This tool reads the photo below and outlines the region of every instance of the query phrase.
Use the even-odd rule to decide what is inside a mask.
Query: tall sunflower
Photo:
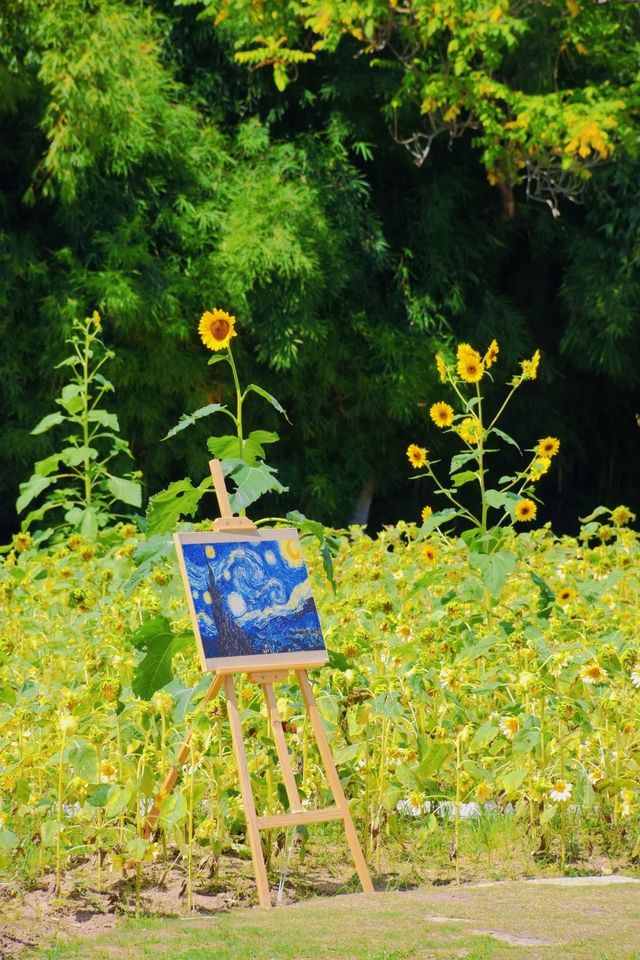
[[[218,309],[207,311],[202,314],[199,324],[198,331],[205,346],[214,351],[219,351],[229,347],[231,338],[237,335],[235,329],[236,318],[225,311]]]

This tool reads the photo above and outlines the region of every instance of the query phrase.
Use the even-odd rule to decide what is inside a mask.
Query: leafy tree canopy
[[[339,44],[350,41],[354,57],[364,57],[371,68],[385,73],[381,105],[395,138],[408,147],[418,164],[424,161],[436,136],[457,137],[469,131],[480,151],[489,182],[507,190],[525,180],[530,191],[553,202],[563,193],[575,194],[594,168],[620,150],[634,150],[637,138],[637,111],[640,91],[637,68],[638,9],[625,2],[580,3],[576,0],[524,0],[510,4],[508,0],[300,0],[291,3],[280,0],[206,0],[205,11],[234,44],[236,61],[253,66],[271,65],[278,90],[285,90],[301,65],[335,51]]]

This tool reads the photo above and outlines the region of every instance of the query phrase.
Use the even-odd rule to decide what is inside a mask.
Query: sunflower
[[[432,515],[433,511],[431,506],[425,505],[421,512],[421,516],[423,523]]]
[[[459,344],[457,352],[457,370],[461,379],[469,383],[476,383],[482,378],[485,368],[479,353],[467,344]]]
[[[441,382],[446,382],[447,376],[447,368],[444,360],[439,352],[435,357],[437,369]]]
[[[580,677],[586,684],[593,685],[604,683],[607,677],[606,672],[596,663],[585,665],[580,672]]]
[[[464,442],[470,445],[475,445],[479,444],[482,437],[482,430],[480,422],[474,417],[464,418],[458,428],[458,434]]]
[[[628,507],[621,505],[611,511],[611,518],[616,526],[624,526],[635,521],[636,516]]]
[[[229,347],[231,338],[236,335],[235,326],[236,318],[219,309],[202,313],[199,325],[198,331],[205,346],[214,351],[218,351]]]
[[[453,408],[445,402],[436,402],[430,408],[430,416],[433,421],[438,427],[442,428],[450,426],[453,422],[454,412]]]
[[[423,547],[421,552],[423,560],[428,563],[432,564],[436,562],[437,553],[436,549],[432,545],[428,544]]]
[[[533,520],[536,516],[537,510],[536,504],[531,499],[524,498],[515,505],[514,516],[517,521],[525,522]]]
[[[557,454],[560,446],[560,442],[557,438],[549,436],[540,440],[535,449],[536,455],[539,457],[551,458]]]
[[[497,342],[494,338],[488,348],[483,361],[486,368],[488,369],[496,362],[499,352],[499,347]]]
[[[410,444],[406,452],[408,458],[411,464],[415,468],[420,468],[426,465],[428,456],[428,452],[426,449],[415,444]]]
[[[532,380],[536,379],[540,360],[540,351],[537,349],[530,360],[521,361],[522,375],[523,380]]]
[[[559,603],[564,604],[568,603],[576,597],[576,591],[571,587],[567,586],[559,590],[556,595],[556,599]]]
[[[98,311],[94,310],[92,315],[92,319],[96,330],[101,332],[102,326],[101,316]]]
[[[533,462],[530,469],[530,474],[531,480],[535,482],[548,472],[551,464],[550,458],[546,456],[542,456],[536,458]]]

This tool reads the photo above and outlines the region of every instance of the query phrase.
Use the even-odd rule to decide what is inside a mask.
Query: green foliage
[[[201,420],[172,443],[158,443],[182,412],[232,402],[233,392],[225,377],[204,377],[194,326],[203,306],[221,302],[243,319],[243,340],[236,357],[247,377],[278,398],[291,418],[270,461],[287,479],[286,505],[339,524],[371,514],[375,525],[418,511],[423,492],[404,484],[402,452],[422,420],[417,397],[435,394],[437,382],[429,360],[435,340],[449,335],[480,342],[503,341],[510,360],[543,349],[545,392],[529,416],[565,438],[560,471],[546,482],[555,522],[568,525],[595,500],[632,500],[638,452],[635,422],[638,228],[633,211],[638,162],[626,146],[635,122],[637,11],[630,5],[553,3],[515,8],[450,0],[438,7],[418,4],[421,22],[384,3],[354,4],[350,26],[341,2],[319,8],[234,2],[216,25],[217,6],[99,0],[89,8],[78,0],[5,4],[0,50],[0,331],[4,348],[0,362],[3,527],[10,534],[16,523],[12,505],[32,463],[48,456],[47,436],[29,433],[62,386],[55,365],[64,358],[71,321],[99,306],[116,355],[109,375],[117,390],[113,405],[152,495],[177,477],[205,475],[207,429]],[[281,91],[267,72],[236,63],[234,53],[259,48],[272,43]],[[554,222],[546,206],[520,203],[523,176],[530,197],[548,200],[564,215]],[[435,138],[430,114],[420,114],[427,92],[437,100]],[[277,428],[275,410],[246,430]],[[563,204],[558,195],[579,192],[585,207]],[[505,420],[505,432],[518,435],[516,410]],[[429,161],[415,167],[430,143]],[[462,113],[443,118],[456,102]],[[609,152],[604,165],[598,135]]]
[[[423,164],[437,135],[472,136],[491,182],[508,190],[524,179],[542,196],[554,203],[559,195],[575,191],[577,183],[590,177],[590,170],[617,150],[634,152],[637,133],[635,114],[639,96],[633,38],[637,41],[637,11],[563,0],[517,7],[492,0],[418,0],[409,7],[384,0],[339,0],[320,6],[312,0],[299,3],[267,2],[257,6],[250,0],[215,0],[204,4],[203,16],[212,16],[237,47],[236,61],[257,66],[272,65],[276,85],[281,92],[295,77],[297,63],[337,51],[339,44],[357,45],[373,69],[382,69],[388,78],[384,107],[397,139],[410,149],[417,163]],[[593,81],[594,73],[615,70],[615,77],[606,86]]]
[[[132,455],[126,442],[120,437],[118,418],[101,406],[104,396],[115,388],[100,370],[115,357],[113,352],[106,349],[99,337],[101,326],[99,314],[95,311],[93,316],[73,323],[71,335],[67,342],[71,349],[70,355],[57,366],[66,370],[69,378],[56,402],[61,409],[44,417],[32,431],[32,435],[40,435],[62,426],[68,431],[63,441],[66,446],[36,463],[32,477],[21,485],[16,508],[19,514],[47,490],[43,505],[29,512],[21,526],[25,531],[35,522],[43,520],[55,524],[58,530],[72,529],[89,539],[95,539],[99,530],[117,518],[115,503],[141,508],[141,486],[136,472],[121,476],[112,474],[114,463]]]

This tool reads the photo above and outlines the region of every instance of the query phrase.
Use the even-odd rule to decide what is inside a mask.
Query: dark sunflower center
[[[228,336],[230,329],[230,324],[225,318],[216,318],[211,324],[211,333],[216,340],[223,340]]]

